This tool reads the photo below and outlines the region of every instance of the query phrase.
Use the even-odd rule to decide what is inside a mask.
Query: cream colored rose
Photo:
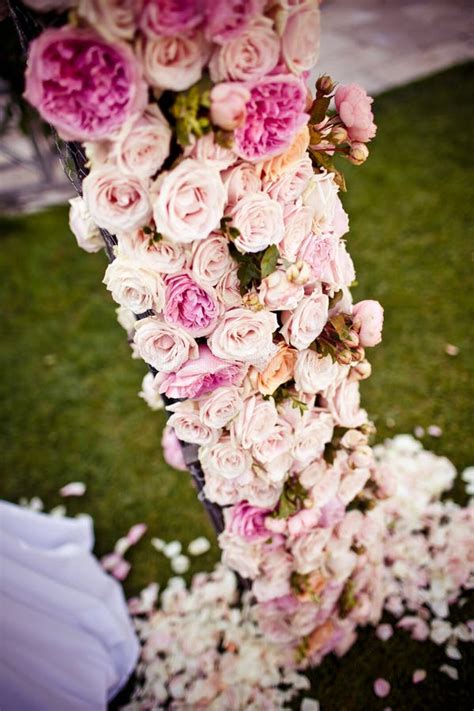
[[[136,318],[133,312],[129,309],[120,305],[116,310],[117,320],[119,324],[127,333],[134,333],[135,328]]]
[[[83,195],[86,206],[93,220],[98,226],[118,234],[134,230],[147,224],[152,216],[147,184],[134,175],[120,174],[115,166],[104,165],[93,169],[86,177],[83,182]]]
[[[149,372],[143,378],[141,390],[138,394],[154,412],[164,409],[165,406],[162,398],[154,384],[154,377],[153,373]]]
[[[206,239],[193,244],[191,263],[191,270],[197,282],[214,286],[218,283],[221,278],[225,276],[235,263],[230,254],[227,239],[220,234],[212,233]]]
[[[243,538],[225,531],[219,535],[219,545],[222,550],[222,562],[245,578],[249,578],[253,579],[258,575],[259,569],[262,559],[262,548],[261,543],[248,541]]]
[[[185,442],[202,446],[207,445],[212,445],[219,439],[220,431],[206,426],[201,422],[196,404],[192,401],[179,402],[167,407],[167,410],[173,413],[168,420],[167,425],[173,428],[178,439]]]
[[[294,368],[296,360],[296,351],[283,343],[278,344],[278,351],[262,372],[257,374],[256,387],[262,395],[272,395],[279,386],[285,383],[293,378]]]
[[[263,311],[254,312],[243,308],[234,308],[226,312],[209,338],[208,344],[213,354],[222,359],[252,364],[259,369],[263,369],[278,350],[273,341],[273,333],[279,325],[274,313]]]
[[[306,154],[309,144],[310,139],[308,126],[306,124],[297,134],[288,149],[283,153],[260,163],[256,165],[257,173],[263,178],[270,180],[276,180],[287,170],[294,164],[301,160]]]
[[[322,356],[309,348],[298,352],[294,374],[295,386],[298,391],[310,394],[316,394],[324,390],[337,380],[339,373],[339,365],[333,361],[330,355]]]
[[[230,430],[232,441],[237,442],[246,450],[256,443],[262,441],[268,437],[277,421],[277,411],[273,400],[265,400],[260,396],[251,396],[244,401],[243,406],[234,420],[231,425]]]
[[[157,370],[161,372],[175,372],[184,362],[198,357],[198,346],[194,338],[177,324],[169,324],[158,317],[150,317],[136,321],[134,342],[142,359]]]
[[[277,269],[261,281],[259,288],[259,299],[261,304],[272,311],[294,310],[297,306],[304,296],[304,287],[288,280],[285,269]]]
[[[322,331],[328,319],[329,298],[316,288],[312,294],[301,301],[293,312],[283,312],[282,319],[284,324],[281,332],[286,342],[299,350],[307,349]]]
[[[143,263],[148,267],[153,269],[162,274],[172,275],[185,270],[187,266],[187,257],[184,246],[164,239],[155,240],[141,230],[138,230],[132,233],[119,235],[119,243],[120,253],[131,258]]]
[[[218,301],[228,309],[235,307],[240,307],[242,304],[242,297],[240,293],[240,282],[238,278],[238,266],[236,265],[227,271],[227,272],[219,281],[215,288]]]
[[[224,81],[244,82],[257,80],[271,72],[278,62],[280,51],[280,41],[273,28],[273,21],[266,17],[258,17],[234,38],[221,45],[216,45],[209,64],[209,69],[212,81],[216,83]]]
[[[292,540],[291,547],[291,551],[295,564],[297,572],[304,575],[308,574],[321,567],[324,549],[331,536],[331,528],[318,528],[308,533],[304,533]]]
[[[231,420],[237,416],[243,406],[241,391],[236,386],[225,386],[217,389],[210,395],[204,398],[199,401],[199,412],[201,420],[206,426],[216,428],[221,428],[229,424]]]
[[[277,245],[283,239],[284,231],[283,210],[281,205],[272,199],[264,192],[248,194],[232,206],[227,214],[232,220],[232,226],[238,229],[240,233],[233,241],[238,251],[255,253],[263,250],[272,245]]]
[[[193,35],[163,36],[149,38],[141,36],[137,44],[137,54],[142,64],[146,80],[152,87],[165,90],[180,91],[186,90],[194,84],[201,78],[202,70],[209,57],[210,48],[200,32]]]
[[[256,193],[261,191],[262,186],[261,181],[256,172],[255,166],[247,162],[241,162],[236,165],[224,171],[221,176],[225,187],[227,191],[227,201],[229,205],[233,205],[250,193]]]
[[[150,269],[135,260],[120,255],[107,267],[103,282],[111,293],[115,301],[122,306],[129,308],[134,314],[141,314],[148,310],[160,311],[164,308],[165,296],[165,288],[161,278],[154,269]]]
[[[137,8],[135,0],[79,0],[77,11],[79,16],[83,19],[106,39],[112,42],[117,39],[126,40],[132,40],[136,30],[136,20]]]
[[[269,433],[264,439],[254,444],[252,448],[252,455],[261,463],[267,465],[278,458],[288,453],[292,446],[293,442],[293,432],[291,426],[283,420],[279,420],[274,424]],[[271,471],[271,465],[267,468]]]
[[[299,258],[299,252],[302,245],[311,232],[312,226],[313,213],[310,207],[300,205],[299,202],[293,206],[285,206],[284,215],[285,234],[283,239],[279,246],[280,255],[289,261],[294,262]]]
[[[172,133],[168,123],[156,104],[150,104],[142,115],[135,116],[125,122],[112,146],[109,159],[115,162],[121,172],[133,174],[143,179],[149,178],[155,174],[169,155],[171,137]]]
[[[192,159],[185,159],[169,172],[162,175],[153,187],[153,213],[157,229],[166,238],[174,242],[185,243],[205,239],[219,224],[222,217],[226,198],[225,190],[218,170],[205,162]]]
[[[326,444],[331,441],[334,423],[332,418],[327,412],[314,410],[309,417],[304,419],[296,426],[294,434],[294,443],[291,451],[298,466],[303,468],[307,466],[322,455]]]
[[[338,197],[338,187],[334,179],[334,175],[324,170],[320,173],[314,175],[303,194],[303,204],[311,207],[313,214],[312,230],[319,235],[321,232],[331,230],[334,220]]]
[[[69,226],[76,239],[78,246],[90,253],[97,252],[105,246],[104,240],[98,228],[92,219],[82,198],[78,196],[68,201],[70,205],[69,216]]]

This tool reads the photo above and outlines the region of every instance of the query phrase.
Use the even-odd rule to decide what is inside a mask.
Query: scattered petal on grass
[[[43,362],[45,366],[50,367],[56,365],[57,361],[57,356],[54,354],[47,354],[43,356]]]
[[[185,555],[176,555],[171,560],[171,567],[174,572],[180,574],[187,572],[190,566],[189,558]]]
[[[385,698],[390,692],[391,687],[389,682],[385,679],[379,677],[374,683],[374,694],[380,698]]]
[[[425,680],[427,675],[426,670],[422,669],[418,669],[413,672],[412,679],[413,684],[417,684]]]
[[[430,634],[430,630],[426,621],[417,616],[411,615],[407,615],[398,621],[397,626],[410,632],[412,639],[419,641],[423,641],[427,639]]]
[[[114,546],[114,552],[120,556],[122,557],[128,550],[130,546],[130,544],[127,537],[120,537],[116,542]]]
[[[449,622],[442,620],[438,619],[434,619],[431,624],[431,629],[430,638],[434,643],[439,645],[444,644],[448,640],[452,633],[452,628]]]
[[[30,500],[29,507],[32,511],[40,512],[44,510],[44,504],[42,500],[38,497],[34,497]]]
[[[83,496],[86,490],[86,485],[82,482],[72,482],[62,487],[59,491],[60,495],[64,497],[73,496]]]
[[[162,539],[156,537],[151,539],[151,544],[154,549],[159,552],[163,552],[164,548],[165,548],[166,544]]]
[[[457,681],[459,678],[458,670],[454,667],[450,665],[444,664],[439,667],[440,671],[444,673],[448,676],[453,680]]]
[[[310,698],[303,698],[301,703],[300,710],[301,711],[320,711],[320,705],[318,700]]]
[[[49,514],[54,517],[62,517],[66,516],[66,507],[62,505],[59,505],[50,510]]]
[[[462,656],[460,650],[454,645],[447,645],[445,652],[447,657],[453,660],[458,660],[462,659]]]
[[[421,426],[416,426],[414,429],[414,433],[417,438],[420,439],[424,437],[425,433],[425,429]]]
[[[190,542],[188,546],[188,553],[194,556],[198,556],[203,554],[209,551],[211,546],[209,540],[202,536],[197,538]]]
[[[427,429],[428,434],[432,437],[433,437],[437,438],[442,436],[442,428],[437,425],[430,425]]]
[[[165,545],[162,551],[166,557],[171,559],[177,556],[181,553],[182,547],[181,543],[178,541],[171,541]]]
[[[105,571],[110,572],[116,567],[121,560],[121,556],[116,553],[110,553],[103,556],[100,561],[102,567]]]
[[[447,354],[451,356],[456,356],[459,354],[459,350],[460,350],[458,346],[448,343],[446,343],[444,349],[446,353]]]
[[[143,523],[139,523],[132,526],[128,532],[126,537],[130,545],[135,545],[143,536],[147,530],[147,525]]]
[[[122,581],[127,577],[129,573],[131,568],[131,564],[126,560],[122,559],[111,571],[112,574],[117,580]]]
[[[464,642],[474,641],[474,620],[468,620],[465,624],[461,623],[456,626],[453,631],[457,639]]]
[[[376,635],[379,639],[383,641],[387,641],[393,634],[393,629],[392,625],[388,624],[380,624],[376,629]]]

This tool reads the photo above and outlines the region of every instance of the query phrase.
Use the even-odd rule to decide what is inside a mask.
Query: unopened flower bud
[[[376,428],[374,424],[374,423],[369,421],[361,426],[360,429],[362,433],[368,436],[372,435],[376,433]]]
[[[309,264],[305,261],[299,260],[294,264],[290,265],[286,271],[286,276],[289,281],[296,284],[301,286],[306,284],[309,280],[311,275],[311,269]]]
[[[357,348],[359,345],[359,338],[357,332],[353,330],[351,330],[348,334],[343,340],[344,345],[348,347],[349,348]]]
[[[372,371],[372,367],[369,361],[363,360],[353,366],[351,373],[355,375],[358,380],[364,380],[370,377]]]
[[[360,468],[364,469],[372,465],[373,459],[373,455],[372,450],[368,445],[363,445],[354,450],[350,455],[349,460],[349,464],[352,469]]]
[[[354,142],[351,147],[348,158],[351,163],[355,165],[360,165],[364,163],[367,159],[369,155],[369,150],[365,144],[360,142]]]
[[[333,90],[335,85],[333,79],[328,75],[324,75],[319,77],[316,83],[316,88],[317,92],[323,95],[329,95]]]
[[[358,346],[357,348],[352,351],[352,358],[353,362],[357,363],[361,361],[365,358],[365,351],[363,347],[362,346]]]
[[[242,300],[244,307],[249,309],[253,311],[261,311],[264,307],[260,302],[257,292],[249,292],[244,295]]]
[[[347,130],[342,126],[336,126],[331,132],[330,137],[331,141],[336,144],[341,144],[347,141],[348,135]]]
[[[350,365],[352,361],[353,357],[351,351],[347,350],[343,350],[336,353],[336,358],[338,363],[342,365]]]
[[[309,509],[313,507],[313,503],[312,499],[308,498],[305,498],[303,502],[303,505],[305,509]]]
[[[358,430],[354,429],[349,429],[343,436],[341,440],[341,445],[348,449],[354,449],[358,447],[365,446],[367,443],[367,437],[363,433]]]

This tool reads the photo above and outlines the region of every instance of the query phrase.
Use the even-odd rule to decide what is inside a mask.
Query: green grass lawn
[[[144,520],[150,528],[147,537],[130,553],[133,569],[125,587],[130,594],[152,580],[164,581],[169,575],[168,565],[148,544],[151,536],[185,541],[212,532],[186,474],[169,470],[160,453],[160,440],[164,415],[150,411],[137,395],[146,366],[132,359],[121,328],[116,323],[113,303],[101,282],[106,257],[82,253],[68,231],[66,209],[59,208],[20,218],[1,218],[0,264],[3,330],[1,356],[0,411],[3,470],[0,495],[15,502],[22,496],[40,495],[48,509],[61,502],[57,490],[68,481],[81,480],[87,484],[87,494],[79,500],[68,500],[69,512],[88,511],[95,519],[97,554],[106,553],[131,524]],[[474,150],[470,126],[474,103],[474,75],[471,64],[379,97],[374,104],[379,131],[366,166],[346,170],[349,192],[344,201],[352,222],[349,244],[358,272],[357,298],[379,298],[386,310],[384,343],[372,352],[373,377],[363,385],[364,404],[377,424],[379,439],[435,423],[444,429],[441,439],[426,438],[424,445],[451,458],[459,470],[474,462],[470,443],[473,395],[473,360],[470,352],[473,315],[472,243],[468,220],[473,218],[472,173],[467,172]],[[441,648],[413,642],[403,633],[383,645],[370,633],[363,633],[360,641],[343,660],[328,659],[314,674],[314,693],[326,711],[442,709],[472,710],[473,695],[469,693],[467,654],[459,665],[461,681],[457,684],[435,671],[446,659]],[[393,691],[387,700],[376,699],[372,692],[372,682],[380,675],[392,680]],[[409,682],[413,669],[428,668],[428,681],[415,687]],[[218,555],[216,546],[194,564],[194,569],[210,567]],[[458,357],[449,357],[443,349],[448,342],[461,348]],[[462,485],[455,492],[462,502]]]

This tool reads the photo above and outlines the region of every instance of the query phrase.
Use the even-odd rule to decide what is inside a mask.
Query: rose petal
[[[86,485],[82,482],[72,482],[62,487],[59,491],[60,495],[64,497],[73,496],[83,496],[86,490]]]
[[[389,682],[382,678],[378,678],[374,683],[374,694],[380,698],[385,698],[390,692],[391,687]]]

